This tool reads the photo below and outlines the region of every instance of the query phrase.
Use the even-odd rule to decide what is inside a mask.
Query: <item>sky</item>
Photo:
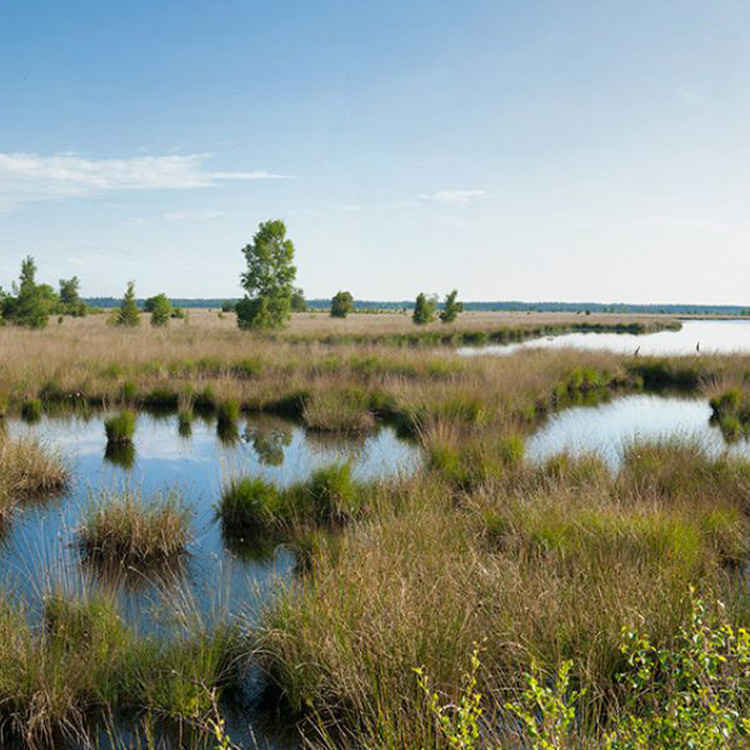
[[[0,0],[0,285],[8,288],[27,253],[35,257],[41,282],[79,275],[83,296],[120,295],[131,278],[140,297],[164,291],[173,297],[232,297],[241,295],[242,250],[264,219],[282,218],[295,245],[299,284],[309,298],[325,298],[344,288],[360,299],[409,300],[420,291],[444,294],[456,286],[465,300],[517,300],[750,303],[750,4],[745,0],[383,0],[373,3],[356,0],[132,0],[128,2]]]

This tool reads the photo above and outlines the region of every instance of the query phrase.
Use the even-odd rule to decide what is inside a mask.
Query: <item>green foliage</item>
[[[108,443],[114,444],[131,443],[135,431],[136,417],[133,411],[125,410],[118,415],[112,417],[105,421],[105,431]]]
[[[646,635],[629,628],[623,630],[622,651],[629,669],[620,676],[629,696],[624,716],[607,739],[608,750],[646,750],[650,748],[712,750],[735,746],[750,732],[750,719],[745,719],[750,681],[750,635],[745,628],[734,628],[723,618],[711,617],[702,601],[693,596],[689,621],[681,627],[672,646],[668,648],[654,645]]]
[[[242,251],[247,263],[247,270],[241,277],[246,294],[245,298],[237,303],[236,309],[239,328],[247,329],[276,329],[282,327],[288,322],[291,312],[291,300],[294,289],[293,282],[296,276],[296,268],[293,263],[294,255],[294,246],[291,240],[286,238],[286,228],[282,220],[271,220],[260,224],[251,244],[247,245]]]
[[[333,297],[330,312],[331,317],[344,318],[353,311],[354,307],[352,294],[347,291],[340,291]]]
[[[454,322],[457,318],[459,313],[463,311],[463,303],[457,300],[458,291],[454,289],[448,294],[446,296],[443,308],[439,315],[441,321],[446,324]]]
[[[425,293],[420,293],[416,299],[415,308],[412,317],[413,322],[418,325],[423,325],[431,322],[436,318],[438,304],[436,295],[428,297]]]
[[[302,313],[307,311],[307,306],[303,290],[297,287],[293,290],[291,298],[291,308],[292,312]]]
[[[471,657],[471,669],[465,676],[463,688],[456,704],[442,705],[439,693],[431,688],[429,678],[421,666],[414,669],[420,689],[424,694],[430,714],[435,721],[439,730],[452,750],[479,750],[485,746],[482,740],[482,703],[483,697],[477,688],[480,662],[476,646]]]
[[[19,284],[14,286],[16,293],[15,297],[6,296],[3,305],[3,316],[17,325],[38,329],[46,327],[51,310],[57,298],[52,289],[46,285],[37,285],[35,279],[37,267],[32,257],[28,255],[22,263]]]
[[[74,317],[84,317],[87,313],[87,307],[79,295],[80,281],[76,275],[69,279],[59,279],[59,304],[56,311],[61,313],[70,315]]]
[[[232,480],[224,489],[217,512],[222,520],[225,530],[234,533],[243,533],[247,531],[267,528],[273,523],[281,505],[282,499],[280,491],[271,483],[259,478],[246,478]]]
[[[221,306],[221,312],[226,313],[230,313],[235,311],[235,307],[236,305],[235,301],[231,300],[225,300]]]
[[[136,301],[134,287],[135,282],[130,280],[120,306],[115,315],[114,321],[116,326],[133,327],[140,325],[140,316]]]
[[[172,314],[172,304],[165,294],[161,293],[147,300],[146,310],[151,312],[151,325],[157,327],[163,327],[168,325]]]
[[[521,724],[523,736],[528,737],[532,750],[555,750],[566,747],[576,713],[575,704],[585,691],[577,692],[570,690],[571,661],[564,661],[558,670],[553,685],[548,684],[537,664],[532,660],[531,671],[525,677],[526,685],[519,700],[506,703],[505,708],[517,717]]]
[[[351,466],[349,462],[344,462],[319,469],[314,472],[306,485],[305,490],[312,502],[316,517],[320,522],[325,523],[347,520],[357,514],[360,508],[362,498],[360,489],[353,480],[351,474]]]

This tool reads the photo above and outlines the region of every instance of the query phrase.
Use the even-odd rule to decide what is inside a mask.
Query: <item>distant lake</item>
[[[750,320],[734,319],[730,320],[682,320],[682,328],[677,331],[662,331],[644,334],[580,332],[564,334],[504,345],[496,344],[478,347],[463,347],[458,350],[460,354],[468,356],[489,354],[506,355],[522,349],[542,348],[547,349],[570,348],[611,351],[621,354],[634,354],[637,350],[640,355],[680,355],[701,354],[750,352]]]

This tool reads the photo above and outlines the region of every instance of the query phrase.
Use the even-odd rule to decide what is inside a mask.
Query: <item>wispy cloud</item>
[[[117,191],[178,190],[215,187],[229,180],[264,180],[291,179],[288,175],[277,174],[262,170],[244,171],[213,171],[205,167],[209,154],[150,156],[137,156],[121,159],[91,159],[72,153],[63,153],[47,156],[31,153],[0,153],[0,208],[11,208],[25,202]]]
[[[419,200],[429,201],[445,205],[465,205],[474,200],[486,196],[486,191],[475,189],[469,190],[445,190],[427,194],[423,193],[418,195]]]
[[[197,210],[193,211],[186,211],[168,212],[163,215],[165,219],[172,221],[195,220],[208,220],[218,218],[226,215],[224,211],[210,210]]]

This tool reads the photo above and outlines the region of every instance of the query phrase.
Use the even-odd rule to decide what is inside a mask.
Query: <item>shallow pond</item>
[[[730,444],[725,441],[719,428],[711,422],[712,410],[706,400],[650,395],[634,395],[620,398],[599,406],[572,407],[551,417],[526,443],[526,455],[532,462],[542,462],[561,452],[568,452],[572,455],[595,453],[601,456],[612,469],[618,469],[624,447],[636,440],[650,441],[682,438],[698,441],[711,456],[724,452],[750,456],[750,442],[742,440]]]
[[[37,612],[46,584],[59,580],[72,587],[93,584],[75,542],[83,508],[92,493],[129,487],[147,494],[178,489],[193,514],[192,528],[193,538],[186,561],[172,586],[135,576],[118,584],[118,594],[125,619],[150,632],[165,629],[174,611],[174,588],[181,599],[190,599],[209,622],[212,615],[240,614],[253,616],[277,581],[294,575],[296,557],[285,545],[229,544],[223,537],[214,510],[220,496],[222,481],[230,476],[247,474],[263,477],[284,486],[307,478],[315,468],[350,459],[354,475],[364,481],[413,471],[421,458],[416,444],[399,439],[389,426],[360,441],[326,439],[308,434],[301,426],[283,420],[254,417],[219,435],[215,421],[195,419],[189,436],[180,436],[176,416],[159,418],[145,414],[138,415],[133,451],[107,455],[103,422],[108,414],[98,413],[93,416],[48,417],[34,424],[8,419],[8,432],[12,437],[33,436],[61,454],[70,469],[71,485],[64,495],[19,506],[0,541],[0,569],[10,589],[19,592],[33,613]],[[244,746],[247,736],[247,717],[231,722],[233,738]],[[261,748],[270,739],[261,733]]]
[[[645,334],[615,333],[571,333],[503,345],[496,344],[477,347],[461,347],[459,353],[467,356],[485,354],[507,355],[522,349],[542,348],[547,349],[570,348],[611,351],[622,354],[661,355],[694,355],[699,352],[704,354],[750,352],[750,320],[683,320],[680,331],[662,331]]]

